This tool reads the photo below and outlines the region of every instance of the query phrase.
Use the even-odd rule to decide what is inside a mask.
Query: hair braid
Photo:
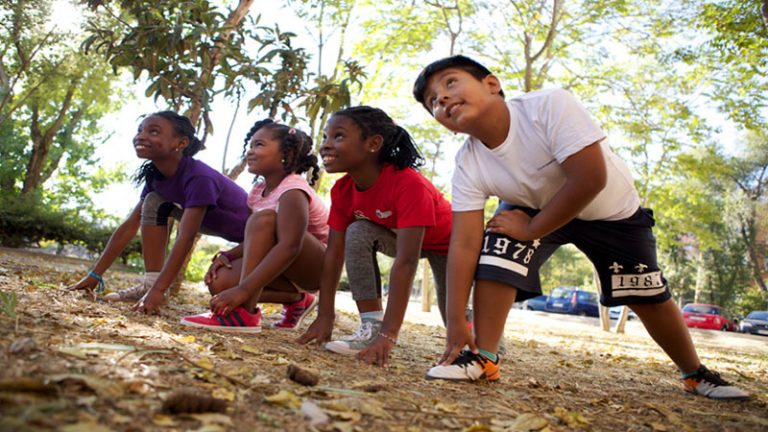
[[[383,110],[368,106],[357,106],[338,111],[333,115],[347,117],[354,121],[361,129],[363,139],[376,135],[381,135],[383,139],[383,144],[379,152],[379,163],[390,163],[401,169],[408,167],[416,169],[424,165],[425,161],[408,132],[403,128],[395,123]]]

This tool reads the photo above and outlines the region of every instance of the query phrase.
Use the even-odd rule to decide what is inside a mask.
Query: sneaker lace
[[[365,340],[370,339],[372,332],[373,324],[369,321],[364,321],[357,330],[351,337],[352,340]]]
[[[464,366],[468,365],[477,360],[477,355],[468,350],[463,350],[458,357],[454,360],[453,365]]]
[[[700,375],[702,379],[717,386],[730,386],[730,383],[721,378],[720,374],[718,372],[714,372],[707,369],[704,369]]]

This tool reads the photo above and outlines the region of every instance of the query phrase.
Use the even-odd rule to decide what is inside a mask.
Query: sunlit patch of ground
[[[677,381],[675,369],[654,344],[643,334],[616,335],[569,325],[547,326],[527,321],[536,315],[523,315],[508,328],[502,380],[493,384],[463,384],[424,380],[424,373],[442,350],[443,331],[440,327],[405,323],[392,364],[387,371],[313,347],[293,344],[296,333],[270,330],[268,325],[278,318],[279,307],[268,307],[264,332],[254,335],[216,334],[179,325],[179,317],[205,310],[206,294],[186,286],[159,318],[133,314],[128,304],[112,305],[95,302],[86,294],[63,291],[89,268],[86,262],[0,248],[0,292],[16,294],[15,317],[0,313],[0,430],[63,430],[67,431],[136,430],[313,430],[306,413],[327,414],[329,421],[315,429],[350,431],[488,430],[755,431],[768,430],[768,350],[768,338],[735,339],[733,344],[705,333],[693,333],[704,362],[756,396],[747,402],[717,402],[685,394]],[[227,401],[226,411],[219,413],[169,415],[160,411],[165,398],[182,388]],[[319,385],[307,388],[288,379],[286,371],[293,363],[319,376]],[[111,287],[129,287],[138,276],[113,270],[106,275]],[[354,331],[356,317],[344,313],[339,316],[336,335]]]

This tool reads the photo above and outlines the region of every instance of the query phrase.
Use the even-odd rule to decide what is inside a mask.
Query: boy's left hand
[[[375,363],[382,367],[387,368],[389,367],[389,357],[390,353],[394,347],[394,343],[383,337],[377,336],[368,346],[357,354],[357,358],[371,365]]]
[[[164,294],[157,290],[151,289],[134,305],[133,310],[146,314],[153,315],[159,315],[161,306],[165,304],[166,302]]]
[[[491,232],[505,235],[520,241],[527,241],[536,239],[530,229],[530,222],[532,218],[526,213],[518,209],[511,210],[502,210],[492,217],[487,224],[486,229]]]

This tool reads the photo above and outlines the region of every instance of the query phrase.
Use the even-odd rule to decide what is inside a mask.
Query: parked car
[[[552,290],[545,306],[545,311],[550,312],[570,314],[595,317],[599,316],[598,301],[597,293],[581,290],[575,287],[559,287]]]
[[[682,310],[685,321],[688,327],[726,331],[736,331],[737,328],[735,322],[728,317],[720,306],[707,304],[695,304],[691,303],[684,306]]]
[[[547,303],[548,297],[547,295],[542,295],[525,300],[522,304],[522,309],[536,311],[544,311]]]
[[[768,336],[768,311],[752,311],[739,323],[739,328],[742,333],[747,333]]]
[[[622,309],[625,306],[615,306],[610,308],[609,309],[609,315],[610,319],[612,319],[616,320],[620,317]],[[635,312],[630,309],[628,311],[628,320],[637,319],[638,317]]]

